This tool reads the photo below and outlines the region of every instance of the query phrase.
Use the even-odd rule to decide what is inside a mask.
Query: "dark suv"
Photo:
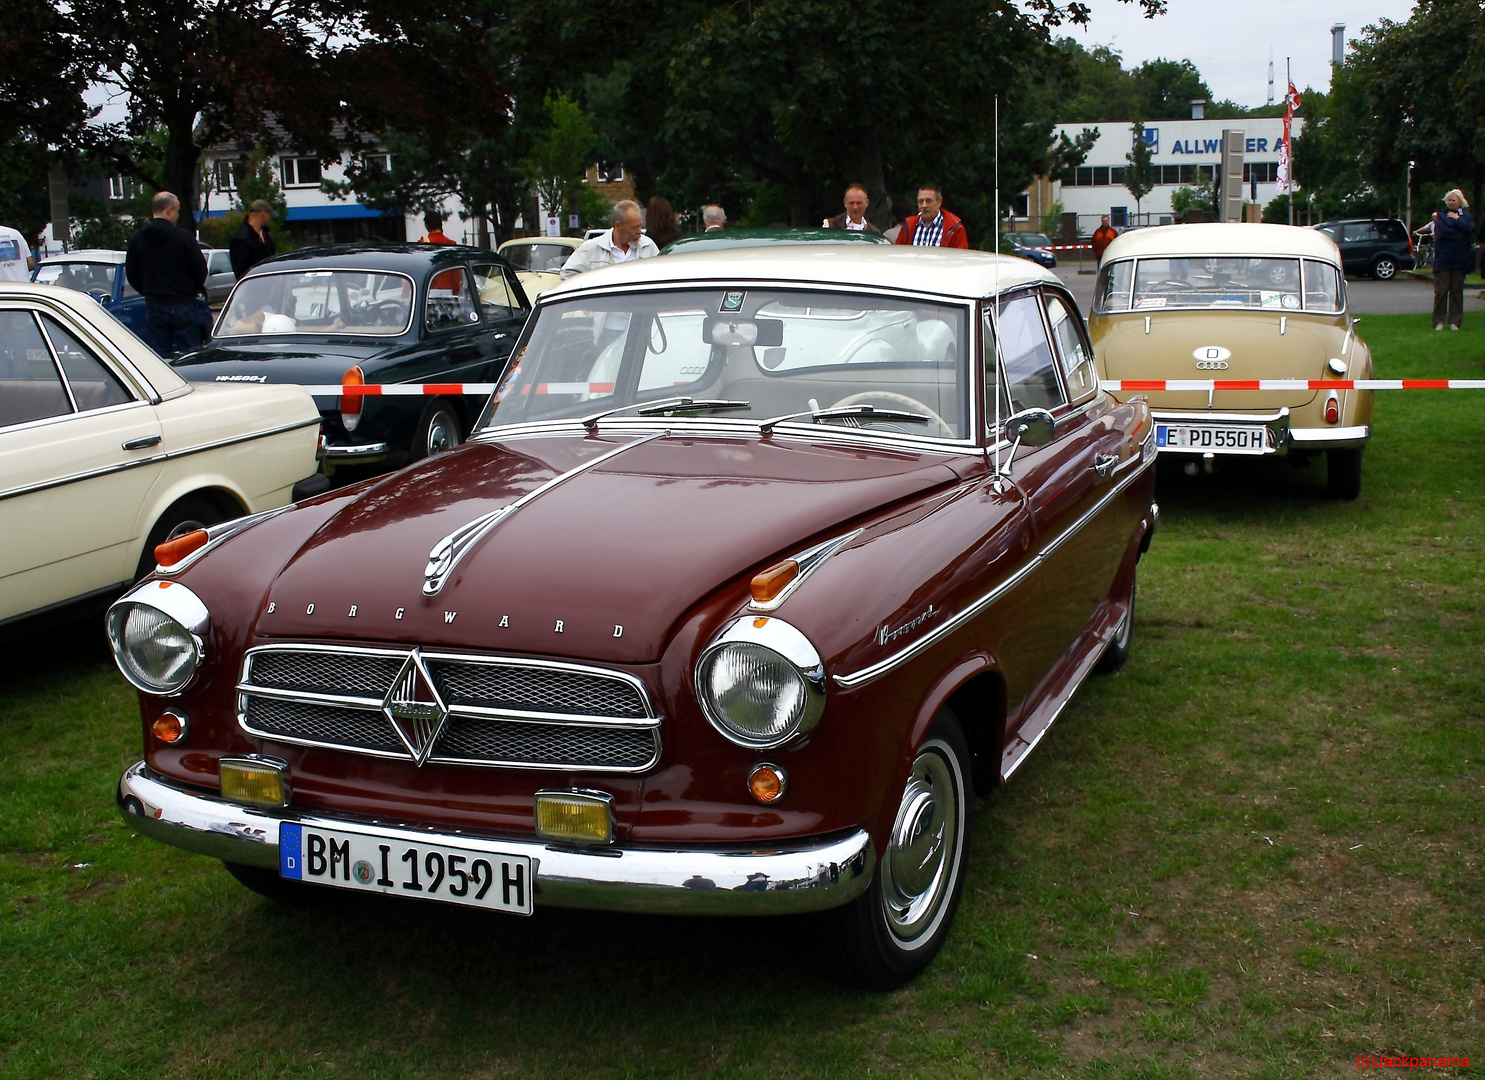
[[[1390,280],[1401,270],[1411,269],[1415,263],[1412,242],[1405,225],[1397,219],[1368,218],[1324,222],[1313,227],[1332,237],[1339,247],[1345,274],[1371,275],[1380,280]]]

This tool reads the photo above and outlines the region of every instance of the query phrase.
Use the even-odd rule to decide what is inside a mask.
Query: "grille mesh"
[[[406,657],[300,651],[288,652],[269,651],[253,654],[249,678],[256,685],[277,688],[380,698],[386,694]]]
[[[647,721],[651,716],[641,691],[627,679],[590,671],[514,663],[498,664],[424,658],[439,693],[452,712],[432,754],[432,760],[503,763],[536,767],[638,770],[648,767],[659,755],[659,732],[653,727],[584,724],[585,717]],[[273,648],[252,654],[245,676],[245,727],[259,735],[290,738],[351,750],[407,753],[388,720],[378,711],[254,694],[251,687],[345,697],[382,699],[391,688],[408,655]],[[564,715],[573,719],[537,723],[458,714],[462,706]]]
[[[646,716],[645,704],[632,684],[618,679],[586,672],[540,667],[525,667],[444,661],[428,661],[428,668],[448,705],[467,705],[553,713],[641,719]]]
[[[278,735],[347,747],[386,751],[405,751],[386,719],[380,713],[286,700],[254,696],[249,699],[247,721],[251,728],[266,735]]]
[[[433,754],[434,759],[454,758],[536,764],[580,766],[599,763],[614,767],[640,768],[648,764],[656,754],[656,736],[651,729],[607,728],[579,725],[514,722],[480,718],[458,717],[451,719]]]

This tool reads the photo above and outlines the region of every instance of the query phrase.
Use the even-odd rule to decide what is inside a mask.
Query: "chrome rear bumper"
[[[279,867],[279,826],[284,820],[341,831],[374,826],[378,833],[401,832],[410,840],[531,858],[537,905],[634,912],[744,916],[804,913],[840,906],[856,898],[869,884],[876,860],[869,836],[861,829],[844,837],[800,840],[789,846],[755,850],[618,848],[575,850],[533,841],[515,841],[433,831],[412,825],[352,818],[330,819],[296,812],[245,807],[175,785],[154,774],[141,761],[122,774],[117,794],[119,810],[133,831],[181,848],[231,862],[275,869]]]

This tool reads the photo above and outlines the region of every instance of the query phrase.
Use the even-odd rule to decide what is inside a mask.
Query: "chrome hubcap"
[[[185,535],[191,532],[204,529],[208,527],[204,522],[192,519],[177,524],[167,535],[166,540],[172,540]]]
[[[440,411],[433,416],[429,424],[425,449],[427,456],[445,452],[453,448],[456,442],[455,428],[453,418],[447,413]]]
[[[951,762],[951,752],[944,744],[933,739],[920,750],[902,796],[880,870],[887,923],[894,935],[905,942],[930,934],[941,914],[945,898],[950,894],[958,868],[958,847],[963,815],[962,780]]]

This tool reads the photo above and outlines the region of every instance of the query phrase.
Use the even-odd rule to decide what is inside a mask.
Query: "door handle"
[[[1119,461],[1118,455],[1110,453],[1095,453],[1093,467],[1098,476],[1106,478],[1114,473]]]
[[[141,437],[127,441],[122,444],[122,449],[127,451],[148,448],[158,445],[162,440],[161,435],[155,434]]]

